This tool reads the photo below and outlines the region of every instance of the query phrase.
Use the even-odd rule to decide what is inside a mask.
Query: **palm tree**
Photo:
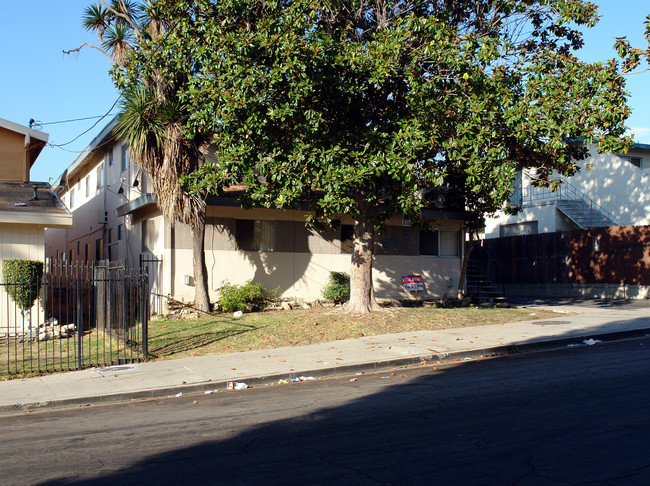
[[[182,73],[171,71],[167,68],[157,65],[145,70],[132,70],[127,89],[123,93],[122,109],[123,113],[116,129],[116,135],[127,142],[135,163],[151,177],[154,190],[158,197],[158,206],[166,219],[189,225],[192,233],[195,289],[195,306],[206,313],[210,310],[204,249],[206,204],[203,200],[189,194],[181,185],[181,176],[189,174],[198,169],[207,137],[200,134],[190,137],[184,133],[182,123],[186,116],[178,99],[178,91],[187,77]],[[100,50],[112,59],[118,69],[127,69],[130,61],[129,54],[145,41],[159,39],[165,30],[164,22],[157,18],[150,2],[143,4],[127,0],[114,0],[109,4],[102,0],[99,4],[88,7],[85,11],[83,23],[86,29],[97,33],[102,47],[89,46]]]

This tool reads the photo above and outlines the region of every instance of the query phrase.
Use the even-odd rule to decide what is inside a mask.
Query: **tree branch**
[[[84,43],[77,48],[69,50],[68,51],[64,50],[62,51],[64,55],[69,55],[73,53],[80,52],[82,48],[86,46],[97,50],[106,56],[113,61],[113,60],[112,56],[102,49],[101,48],[91,44],[87,43]]]

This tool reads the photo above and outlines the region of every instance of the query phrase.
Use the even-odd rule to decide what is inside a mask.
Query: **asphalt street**
[[[43,484],[415,484],[606,484],[611,485],[650,484],[650,457],[647,452],[650,435],[650,339],[644,338],[491,359],[481,359],[241,390],[137,402],[126,405],[89,406],[51,411],[22,412],[0,418],[0,483],[4,485]]]

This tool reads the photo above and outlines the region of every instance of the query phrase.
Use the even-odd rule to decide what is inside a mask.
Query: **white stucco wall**
[[[485,238],[498,238],[500,235],[500,225],[503,225],[516,223],[538,221],[538,233],[557,231],[557,224],[558,224],[555,205],[550,203],[533,207],[523,208],[517,215],[507,215],[504,213],[499,213],[495,218],[486,218]]]
[[[650,225],[650,150],[642,147],[632,148],[624,155],[642,158],[643,163],[640,169],[616,154],[598,154],[596,147],[589,146],[591,157],[577,163],[581,170],[575,175],[567,179],[569,183],[615,217],[621,225]],[[486,219],[485,238],[499,237],[499,225],[538,220],[539,224],[538,231],[543,232],[563,231],[572,229],[571,223],[556,210],[554,204],[536,202],[534,206],[527,205],[525,200],[521,213],[511,216],[499,211],[495,217]],[[522,179],[522,187],[529,187],[531,182],[525,174]]]
[[[598,154],[595,147],[590,147],[591,157],[579,163],[580,172],[569,179],[570,183],[586,194],[598,204],[613,214],[619,221],[620,225],[650,225],[650,150],[632,149],[625,155],[643,158],[645,168],[638,168],[617,155],[611,154]]]
[[[282,297],[293,297],[309,300],[322,298],[322,291],[328,280],[330,271],[342,271],[349,274],[351,269],[351,256],[347,254],[319,254],[272,252],[212,251],[206,253],[209,278],[209,287],[211,300],[216,301],[218,294],[217,289],[226,281],[232,284],[243,284],[250,280],[262,283],[268,288],[280,287]],[[461,258],[455,257],[391,256],[383,255],[374,257],[373,277],[376,295],[378,299],[407,299],[412,297],[410,293],[403,290],[401,275],[422,274],[425,285],[425,292],[419,293],[421,298],[440,298],[449,290],[449,278],[453,287],[450,293],[455,296],[460,274]],[[194,298],[194,287],[184,283],[184,275],[192,275],[192,250],[177,250],[173,285],[175,298],[191,302]]]

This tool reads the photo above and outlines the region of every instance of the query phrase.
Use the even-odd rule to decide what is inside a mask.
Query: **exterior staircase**
[[[601,211],[599,207],[595,207],[591,204],[583,199],[561,199],[556,202],[556,208],[573,222],[580,228],[602,227],[618,225],[615,221]]]
[[[559,176],[560,183],[555,191],[551,191],[549,187],[538,187],[530,186],[522,187],[520,176],[516,183],[515,193],[519,203],[523,205],[532,205],[547,202],[555,202],[556,209],[562,213],[581,229],[595,227],[615,226],[620,224],[613,215],[575,187],[564,178]],[[522,171],[531,179],[535,179],[530,171]]]
[[[493,259],[483,247],[477,244],[471,254],[467,263],[466,274],[466,283],[467,295],[477,302],[505,302],[505,297],[502,285],[496,283],[491,275],[503,268],[497,261]],[[492,268],[492,273],[487,269]]]

